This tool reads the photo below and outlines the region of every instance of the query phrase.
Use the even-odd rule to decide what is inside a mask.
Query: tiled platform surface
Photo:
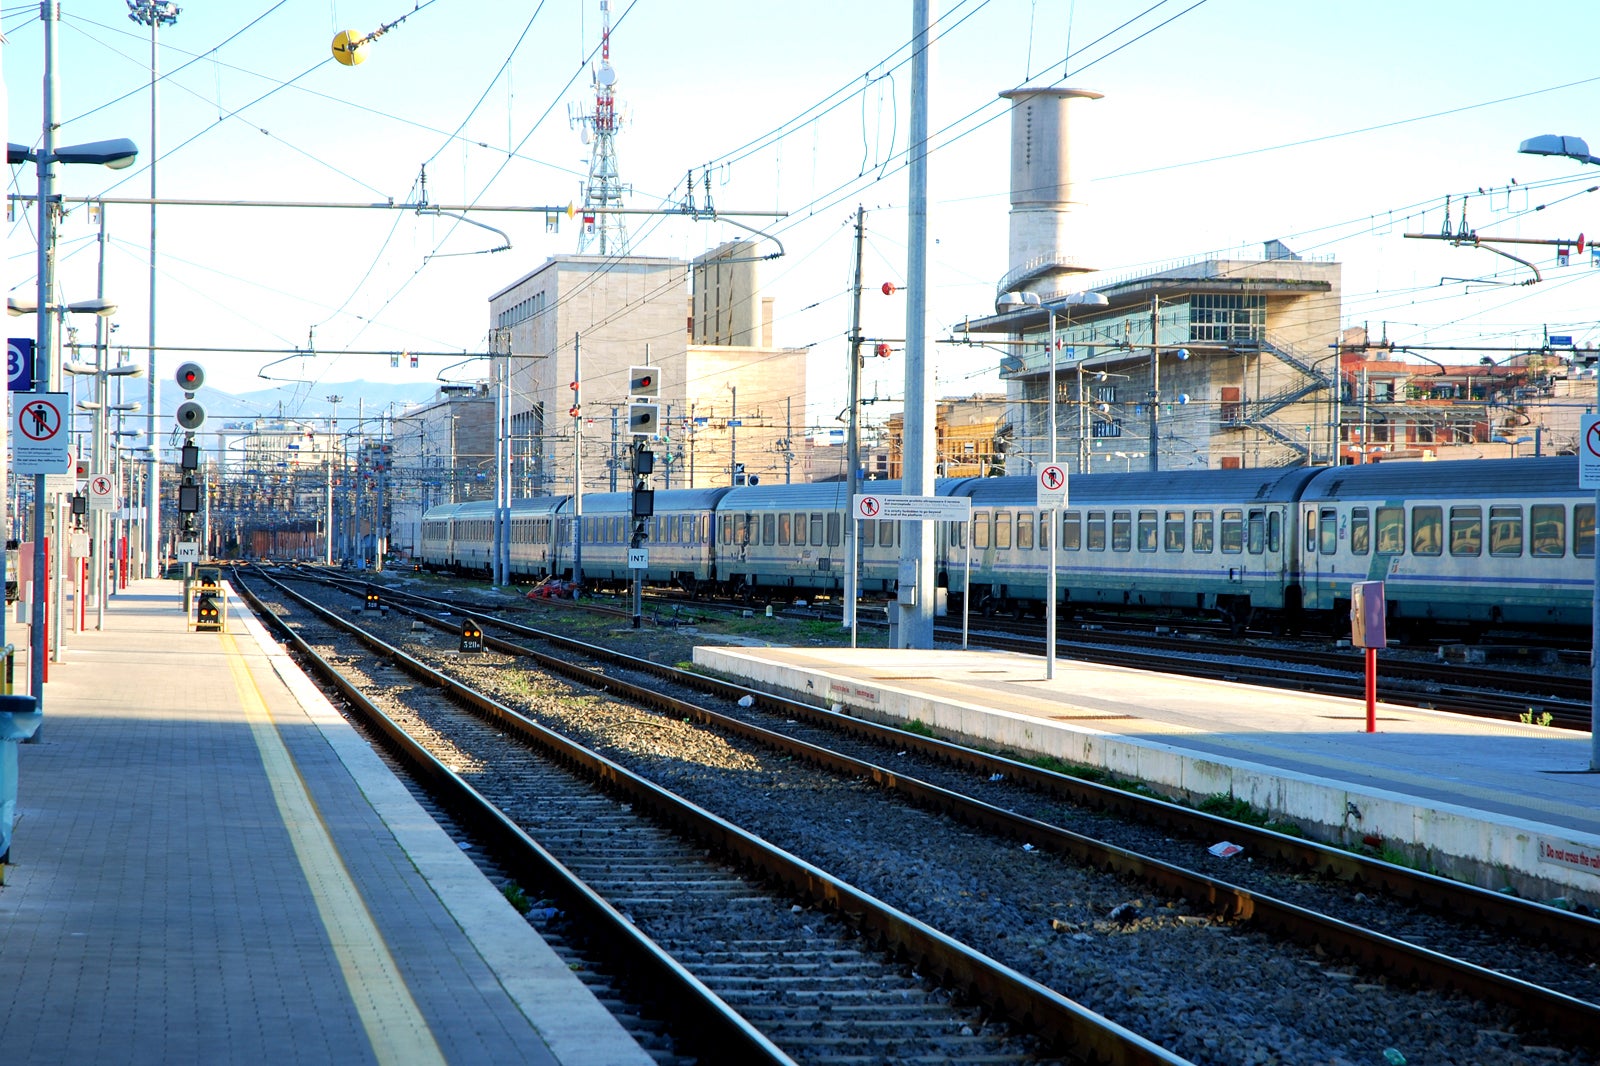
[[[71,636],[64,661],[51,668],[41,743],[20,745],[19,814],[0,904],[0,1063],[480,1063],[645,1064],[649,1059],[254,622],[236,608],[227,635],[187,632],[178,582],[137,583],[114,598],[103,631]]]
[[[983,651],[704,647],[696,650],[695,663],[726,674],[777,686],[809,702],[884,721],[920,720],[939,734],[1009,751],[1051,755],[1071,763],[1101,767],[1190,799],[1228,793],[1305,825],[1315,836],[1348,844],[1375,836],[1439,871],[1497,889],[1508,885],[1533,898],[1565,896],[1600,906],[1600,774],[1589,773],[1590,735],[1379,704],[1377,733],[1366,734],[1363,702],[1058,659],[1054,678],[1045,681],[1043,658]]]

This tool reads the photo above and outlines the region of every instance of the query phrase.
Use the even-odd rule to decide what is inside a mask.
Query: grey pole
[[[853,497],[858,492],[859,444],[858,414],[861,364],[860,359],[861,334],[860,325],[864,235],[864,209],[858,204],[855,229],[855,262],[850,340],[848,352],[848,401],[846,455],[846,504],[853,509]],[[845,524],[846,548],[846,586],[842,617],[842,628],[855,630],[859,581],[858,566],[859,521],[853,520]]]
[[[1148,467],[1151,472],[1157,472],[1159,468],[1159,421],[1160,399],[1159,318],[1159,297],[1152,294],[1151,305],[1151,315],[1152,337],[1151,348],[1152,370],[1152,386],[1149,401],[1150,407],[1149,424]]]
[[[931,367],[926,358],[927,149],[929,76],[931,41],[931,0],[913,0],[913,45],[910,136],[905,400],[902,492],[907,495],[932,495],[934,490],[935,416]],[[917,522],[910,525],[915,535],[902,538],[898,574],[901,598],[895,609],[899,614],[894,643],[900,648],[932,648],[935,589],[933,522]],[[911,590],[910,602],[905,601],[906,590]]]
[[[56,27],[60,15],[54,0],[47,0],[39,6],[45,44],[42,137],[37,159],[38,206],[37,295],[37,326],[33,389],[35,395],[49,392],[54,321],[54,230],[53,217],[56,90]],[[31,590],[29,691],[42,711],[46,645],[42,626],[46,605],[45,591],[47,564],[45,545],[46,476],[41,474],[34,476],[33,533],[33,577]]]
[[[581,406],[581,351],[580,334],[574,333],[573,415],[574,435],[574,504],[572,538],[572,561],[574,590],[581,585],[582,578],[581,561],[582,478],[581,471],[581,453],[583,433],[583,422]]]
[[[145,577],[158,577],[160,513],[160,466],[157,426],[159,416],[160,384],[157,372],[157,235],[158,91],[158,31],[161,24],[174,25],[180,10],[167,0],[137,0],[130,8],[130,18],[151,28],[151,119],[149,152],[150,220],[148,293],[148,334],[149,338],[147,398],[147,428],[149,443],[155,455],[146,487],[145,544]]]
[[[1047,534],[1049,546],[1046,616],[1046,662],[1045,679],[1054,679],[1057,649],[1057,543],[1058,537],[1057,508],[1051,507],[1046,510],[1049,526]],[[1049,309],[1049,344],[1048,409],[1049,461],[1053,466],[1057,461],[1057,357],[1056,312]]]
[[[95,399],[97,406],[93,414],[93,430],[89,470],[90,478],[107,476],[106,443],[108,391],[108,334],[105,317],[96,315]],[[104,629],[106,555],[105,550],[106,512],[92,509],[89,516],[91,531],[90,593],[96,605],[96,629]],[[106,227],[105,210],[102,206],[100,213],[98,236],[97,298],[103,301],[105,294],[105,265]],[[0,644],[3,644],[3,630],[0,630]]]

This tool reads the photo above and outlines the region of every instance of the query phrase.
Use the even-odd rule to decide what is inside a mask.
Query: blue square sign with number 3
[[[35,341],[31,338],[9,338],[7,371],[8,375],[8,392],[29,391],[32,387]]]

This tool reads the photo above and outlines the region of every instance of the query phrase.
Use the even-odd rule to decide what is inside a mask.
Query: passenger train
[[[1036,505],[1033,478],[1007,477],[941,480],[935,493],[971,499],[971,523],[941,523],[936,534],[937,583],[955,604],[968,597],[974,609],[1041,615],[1047,595],[1049,540],[1057,533],[1057,595],[1062,609],[1130,607],[1217,614],[1238,625],[1265,619],[1292,623],[1347,614],[1352,581],[1384,579],[1392,622],[1422,627],[1432,622],[1472,627],[1587,626],[1592,608],[1595,538],[1595,500],[1580,490],[1576,457],[1495,460],[1399,461],[1368,465],[1088,475],[1075,479],[1055,524]],[[648,581],[696,592],[711,590],[765,599],[840,593],[844,585],[850,503],[842,482],[771,486],[657,491],[648,529]],[[523,580],[571,575],[573,500],[567,495],[518,500],[512,507],[512,571]],[[483,501],[432,508],[424,517],[419,561],[430,569],[488,572],[493,504]],[[582,501],[580,570],[586,585],[628,582],[628,493],[586,495]],[[859,523],[862,593],[893,592],[902,530],[894,520]],[[871,482],[875,495],[899,494],[899,482]]]

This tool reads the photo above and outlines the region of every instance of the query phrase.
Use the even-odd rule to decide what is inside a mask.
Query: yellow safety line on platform
[[[379,1064],[427,1064],[447,1061],[404,980],[384,940],[334,844],[323,819],[273,721],[265,701],[232,636],[220,634],[233,679],[268,776],[279,812],[289,832],[294,850],[340,964],[346,984]]]

